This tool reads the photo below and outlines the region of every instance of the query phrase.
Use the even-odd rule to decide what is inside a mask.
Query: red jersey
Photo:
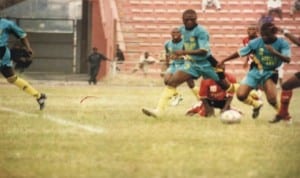
[[[249,42],[250,41],[249,37],[247,37],[242,40],[244,46],[246,46]]]
[[[226,97],[235,95],[234,94],[234,92],[227,92],[220,87],[213,79],[209,79],[203,79],[200,84],[199,96],[203,99],[206,98],[210,100],[221,101],[221,100],[225,100]],[[236,83],[236,78],[232,75],[225,73],[225,77],[229,82],[230,83]]]

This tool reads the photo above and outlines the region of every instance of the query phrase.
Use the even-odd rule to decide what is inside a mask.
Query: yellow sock
[[[176,92],[176,88],[175,88],[168,86],[166,87],[165,87],[164,91],[163,91],[158,103],[157,107],[158,111],[160,111],[164,110],[167,105],[168,105],[169,101],[170,100],[172,96],[176,95],[177,91]]]
[[[200,99],[199,94],[199,87],[194,86],[196,87],[191,88],[192,93],[196,96],[197,101]]]
[[[252,106],[255,108],[257,108],[261,103],[261,101],[253,99],[250,95],[249,95],[246,100],[243,101],[244,103]]]
[[[226,92],[230,92],[235,93],[240,85],[239,83],[231,83],[229,87],[226,91]]]
[[[15,85],[22,90],[38,99],[40,97],[40,93],[34,88],[26,81],[19,77],[16,77],[15,81],[11,82]]]
[[[254,99],[256,100],[260,99],[261,95],[261,91],[257,90],[254,90],[254,89],[250,91],[249,96],[250,96]]]

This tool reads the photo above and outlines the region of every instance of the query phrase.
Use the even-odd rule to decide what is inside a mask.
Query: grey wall
[[[28,71],[47,72],[57,72],[72,73],[73,49],[73,34],[69,34],[47,33],[28,33],[28,36],[32,45],[34,52],[34,61],[30,67]]]

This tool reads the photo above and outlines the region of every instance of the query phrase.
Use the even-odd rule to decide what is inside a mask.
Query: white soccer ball
[[[240,123],[241,121],[242,116],[241,112],[236,110],[230,109],[231,110],[227,110],[222,113],[221,114],[220,119],[223,123],[228,124]]]

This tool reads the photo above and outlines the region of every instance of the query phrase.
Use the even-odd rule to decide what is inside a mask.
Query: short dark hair
[[[182,17],[187,14],[196,14],[197,15],[196,11],[193,9],[188,9],[184,11]]]

